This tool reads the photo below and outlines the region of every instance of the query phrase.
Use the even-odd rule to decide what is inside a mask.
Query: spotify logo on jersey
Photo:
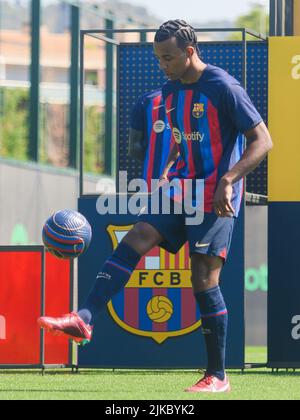
[[[165,122],[163,120],[159,120],[155,122],[153,126],[153,129],[156,134],[160,134],[161,133],[165,130],[166,126]]]
[[[180,131],[177,128],[173,128],[173,135],[176,142],[176,143],[181,144],[182,140],[182,135]]]
[[[173,134],[175,141],[179,144],[181,144],[183,140],[187,142],[203,142],[205,137],[205,134],[197,131],[189,133],[182,132],[178,129],[177,128],[173,128]]]

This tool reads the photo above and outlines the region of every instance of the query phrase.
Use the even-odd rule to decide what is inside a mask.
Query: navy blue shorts
[[[159,246],[172,254],[176,254],[188,240],[190,249],[190,256],[197,254],[202,254],[220,257],[226,261],[230,249],[234,227],[236,219],[231,217],[223,218],[218,217],[215,213],[205,213],[203,223],[198,225],[186,225],[186,217],[188,217],[185,213],[181,214],[174,214],[174,209],[172,205],[171,214],[148,214],[142,213],[138,218],[136,223],[143,222],[151,225],[163,236],[164,240]]]

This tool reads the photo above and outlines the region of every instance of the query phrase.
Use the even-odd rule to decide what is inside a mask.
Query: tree
[[[103,110],[96,106],[90,106],[85,108],[85,125],[84,148],[84,168],[85,172],[95,173],[104,173],[104,141],[105,137],[104,132],[104,117],[105,115]]]
[[[234,23],[235,27],[251,29],[259,33],[264,34],[269,34],[269,16],[267,11],[264,6],[260,3],[253,3],[252,9],[245,15],[238,17]],[[241,34],[233,34],[230,38],[230,40],[241,40]],[[253,38],[249,34],[248,39],[253,40]]]
[[[20,160],[27,160],[28,144],[28,120],[29,98],[29,92],[25,89],[7,89],[1,88],[0,93],[2,100],[0,116],[0,156]]]

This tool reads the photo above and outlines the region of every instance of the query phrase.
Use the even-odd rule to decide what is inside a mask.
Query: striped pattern
[[[173,287],[169,288],[159,287],[155,288],[139,287],[127,287],[112,299],[112,303],[118,317],[130,327],[138,330],[152,332],[171,332],[189,328],[196,324],[200,319],[200,313],[191,287]],[[177,255],[173,255],[158,247],[154,248],[145,256],[141,260],[135,270],[145,271],[146,259],[150,257],[159,258],[160,262],[160,271],[190,270],[191,266],[188,242],[179,252]],[[164,323],[153,322],[147,315],[147,306],[151,299],[156,296],[163,296],[167,298],[172,302],[174,310],[172,315],[169,321]]]
[[[85,248],[85,244],[83,239],[75,236],[69,236],[58,234],[46,224],[44,227],[42,237],[45,247],[52,253],[57,257],[62,258],[76,258],[84,252]]]
[[[54,230],[47,224],[44,226],[44,230],[45,236],[50,238],[54,240],[59,243],[64,244],[82,244],[83,242],[83,240],[82,239],[75,236],[69,236],[61,234],[59,234]]]
[[[236,143],[224,144],[218,110],[211,101],[201,92],[197,90],[187,90],[175,90],[166,97],[166,109],[173,111],[168,113],[169,124],[172,130],[177,129],[181,134],[182,139],[178,146],[182,159],[177,168],[177,173],[172,175],[171,179],[177,176],[183,179],[205,179],[205,184],[204,196],[205,204],[205,212],[213,212],[213,200],[216,189],[220,179],[241,157],[243,152],[243,138],[241,137]],[[242,182],[235,185],[233,204],[238,214],[240,208],[243,190],[243,184]],[[195,108],[199,104],[204,107],[204,114],[198,118],[194,117],[193,112]],[[175,144],[174,136],[171,144]],[[184,136],[189,138],[187,141]]]
[[[154,123],[159,119],[159,110],[158,108],[161,104],[161,96],[157,96],[148,108],[147,114],[148,122],[148,133],[149,143],[146,163],[144,171],[144,177],[147,181],[148,185],[148,189],[151,185],[151,182],[155,173],[154,163],[157,135],[154,131],[153,128]]]
[[[143,177],[147,182],[148,190],[152,192],[151,183],[152,179],[156,180],[160,178],[166,165],[169,156],[171,139],[172,135],[171,130],[167,128],[168,122],[165,111],[165,107],[161,93],[153,97],[148,102],[145,110],[147,123],[147,126],[145,134],[147,137],[146,142],[148,146],[143,170]],[[166,127],[164,131],[160,133],[156,133],[154,129],[155,123],[158,121],[162,121],[165,123]],[[171,172],[175,171],[172,167]]]
[[[187,270],[191,269],[191,264],[189,252],[189,245],[187,242],[184,247],[175,255],[171,254],[165,250],[161,248],[157,247],[153,248],[146,256],[142,257],[137,267],[136,266],[136,270],[145,270],[146,262],[147,257],[160,257],[160,270],[182,270],[186,269]]]
[[[201,314],[202,319],[207,319],[221,316],[225,315],[229,314],[228,313],[227,309],[224,309],[220,311],[215,313],[205,314]]]
[[[56,213],[48,219],[43,228],[42,237],[45,247],[58,258],[76,258],[87,250],[91,241],[92,235],[91,227],[83,215],[73,210],[63,210]]]
[[[191,327],[200,320],[200,312],[196,303],[192,288],[176,289],[150,289],[126,288],[112,299],[113,305],[118,317],[131,327],[142,331],[161,332],[170,332],[177,331]],[[157,323],[151,321],[147,314],[147,306],[149,302],[155,296],[165,296],[173,303],[174,311],[169,321],[165,323]]]
[[[130,269],[114,261],[110,260],[108,260],[107,263],[108,264],[115,267],[116,268],[120,270],[125,272],[130,275],[132,274],[133,270]]]
[[[185,269],[190,270],[191,268],[191,262],[189,254],[189,245],[188,243],[175,255],[169,253],[163,249],[160,249],[161,269],[164,270],[180,270]]]

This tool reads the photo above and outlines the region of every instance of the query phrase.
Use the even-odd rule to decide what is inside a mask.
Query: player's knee
[[[217,257],[210,257],[206,255],[201,255],[200,254],[192,256],[192,283],[195,294],[196,293],[202,292],[215,287],[219,285],[221,269],[223,264],[221,259]]]
[[[153,228],[150,224],[141,222],[142,223],[137,223],[134,228],[135,232],[136,235],[139,240],[146,242],[152,242],[156,244],[158,242],[156,241],[161,241],[161,237],[154,227]]]
[[[192,282],[193,290],[195,294],[209,290],[219,286],[219,278],[213,277],[205,277],[207,276],[200,277],[196,275],[192,275]]]
[[[124,241],[130,245],[138,252],[142,255],[144,255],[157,245],[162,241],[160,234],[150,225],[146,223],[140,222],[135,225],[125,238]]]
[[[195,293],[197,293],[206,290],[208,281],[207,277],[204,273],[194,272],[192,270],[192,274],[191,279],[194,292]]]

